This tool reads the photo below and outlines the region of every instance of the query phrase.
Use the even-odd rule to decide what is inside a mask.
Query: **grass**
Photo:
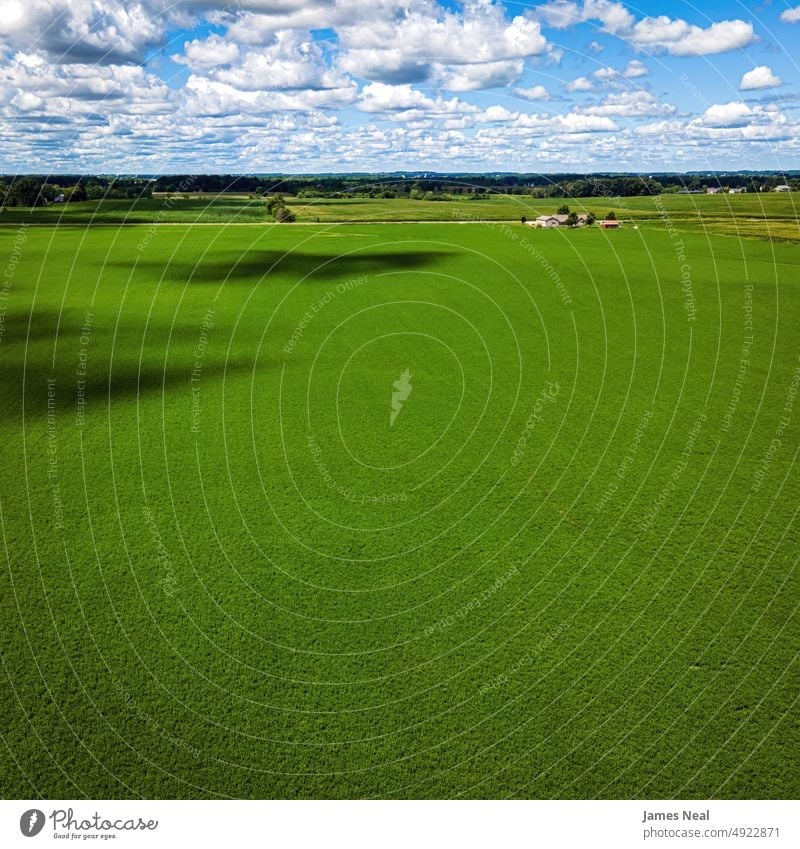
[[[795,246],[685,230],[680,239],[656,222],[638,229],[535,232],[518,224],[215,227],[46,227],[2,230],[9,280],[0,347],[3,413],[0,513],[5,564],[0,602],[5,666],[3,792],[7,797],[431,797],[794,798],[800,789],[796,767],[798,478],[798,260]],[[390,428],[393,384],[407,368],[413,387]]]
[[[687,195],[667,194],[659,197],[607,198],[578,198],[565,200],[577,211],[593,211],[598,218],[613,210],[622,221],[656,228],[793,241],[800,240],[800,219],[796,194],[775,192],[763,194],[715,195]],[[0,224],[30,223],[56,225],[119,224],[232,223],[270,226],[263,202],[238,194],[225,196],[155,197],[151,199],[94,201],[35,209],[7,208],[0,213]],[[555,212],[564,200],[498,195],[485,200],[417,201],[406,199],[312,199],[290,198],[289,205],[300,223],[363,223],[500,221],[513,222]]]

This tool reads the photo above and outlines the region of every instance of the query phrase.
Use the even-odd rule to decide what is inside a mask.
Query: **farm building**
[[[552,215],[541,215],[534,220],[526,222],[531,226],[542,228],[550,228],[559,226],[558,216]]]
[[[790,192],[792,188],[788,185],[782,184],[784,185],[779,185],[775,187],[774,191],[779,192]]]
[[[569,216],[565,214],[558,214],[554,215],[544,215],[538,216],[535,220],[527,222],[531,226],[542,228],[552,228],[562,226],[567,226]],[[587,216],[579,213],[578,217],[577,226],[582,226],[586,224],[587,220]]]
[[[619,229],[622,223],[617,220],[613,219],[605,219],[600,222],[600,227],[603,229]]]

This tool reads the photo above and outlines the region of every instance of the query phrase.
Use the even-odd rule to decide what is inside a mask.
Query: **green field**
[[[288,202],[299,223],[372,223],[480,221],[518,221],[524,216],[531,219],[541,214],[553,214],[563,202],[577,211],[591,211],[602,218],[611,210],[625,223],[665,229],[689,230],[738,236],[800,241],[800,202],[794,193],[746,194],[688,195],[666,194],[659,197],[630,197],[539,199],[521,195],[513,196],[498,195],[482,200],[419,201],[405,198],[389,199],[311,199],[289,198]],[[178,223],[269,225],[271,221],[261,200],[238,195],[200,197],[175,195],[170,197],[95,201],[33,209],[7,208],[0,212],[0,224],[30,223],[54,225]]]
[[[792,198],[744,196],[664,199],[665,216],[650,198],[623,199],[640,229],[535,231],[517,222],[533,202],[359,202],[290,204],[309,226],[85,226],[94,223],[263,221],[263,208],[241,201],[188,201],[158,218],[163,202],[76,205],[58,227],[59,209],[3,212],[0,347],[3,396],[0,525],[3,542],[3,794],[10,798],[227,797],[797,798],[798,772],[800,399],[800,259],[797,244],[730,236],[780,225],[782,239],[798,238]],[[511,223],[324,224],[332,218],[371,220],[408,206],[456,222],[461,212]],[[613,203],[596,198],[587,205],[603,215]],[[407,389],[393,407],[394,383]]]

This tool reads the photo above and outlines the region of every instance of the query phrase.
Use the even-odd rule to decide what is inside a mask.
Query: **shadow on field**
[[[378,253],[363,253],[343,255],[339,253],[310,253],[295,251],[288,253],[266,250],[252,250],[244,253],[231,251],[226,255],[215,251],[213,261],[200,259],[195,263],[175,259],[166,266],[163,261],[140,260],[136,266],[152,278],[179,282],[218,283],[232,281],[251,282],[275,275],[281,277],[285,283],[288,278],[312,284],[329,282],[330,277],[340,278],[414,269],[432,265],[451,254],[445,250],[405,251],[395,250]],[[129,264],[118,263],[119,267],[129,267]]]
[[[162,392],[166,395],[185,389],[187,411],[190,405],[190,368],[172,366],[162,367],[142,365],[141,369],[128,363],[114,366],[109,377],[107,362],[103,363],[103,371],[88,371],[85,377],[78,377],[73,364],[62,358],[52,367],[39,359],[33,362],[29,359],[24,368],[22,362],[4,361],[0,366],[0,389],[6,402],[5,413],[9,417],[20,412],[24,396],[26,417],[46,416],[49,381],[55,380],[55,408],[72,413],[77,410],[79,387],[88,413],[106,408],[107,403]],[[236,362],[228,360],[227,366],[204,363],[201,379],[203,385],[208,386],[218,377],[224,374],[228,377],[252,373],[254,362]]]
[[[92,330],[81,344],[80,319],[64,312],[61,317],[51,310],[36,310],[30,318],[30,333],[28,333],[28,315],[20,316],[13,331],[4,336],[0,361],[0,392],[5,402],[4,414],[9,416],[21,413],[23,397],[26,416],[46,416],[48,386],[52,380],[55,384],[55,410],[77,411],[79,394],[88,411],[104,408],[108,402],[147,394],[185,390],[187,409],[190,403],[190,379],[193,363],[188,361],[197,340],[197,330],[172,332],[167,328],[151,327],[143,340],[142,327],[118,331],[114,340],[114,356],[109,375],[110,337],[106,329]],[[208,353],[203,359],[200,379],[207,384],[219,377],[251,373],[255,365],[253,358],[218,360]],[[259,356],[257,369],[279,367],[279,362]],[[170,341],[169,354],[165,343],[168,337]],[[143,352],[143,363],[138,361]]]

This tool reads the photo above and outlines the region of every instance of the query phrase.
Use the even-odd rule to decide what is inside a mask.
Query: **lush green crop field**
[[[793,192],[731,195],[686,195],[666,194],[658,197],[545,199],[499,195],[483,200],[420,201],[402,198],[392,199],[311,199],[289,198],[288,202],[299,223],[356,223],[518,221],[524,216],[531,219],[541,214],[552,214],[565,202],[577,211],[592,211],[600,219],[612,210],[623,222],[662,229],[800,241],[800,203]],[[103,200],[33,209],[8,208],[0,212],[0,224],[26,223],[56,225],[119,224],[231,223],[269,226],[272,222],[260,200],[237,195],[182,198],[178,195],[134,200]]]
[[[535,232],[518,224],[225,227],[2,227],[0,536],[3,542],[3,793],[11,798],[218,797],[794,797],[798,795],[798,516],[800,424],[800,261],[796,245],[729,238],[656,218],[641,229]]]

